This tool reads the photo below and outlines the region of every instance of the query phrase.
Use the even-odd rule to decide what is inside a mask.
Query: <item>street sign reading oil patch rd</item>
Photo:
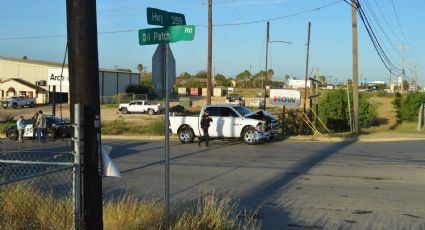
[[[170,43],[180,41],[190,41],[194,39],[195,33],[195,26],[191,25],[186,25],[182,26],[173,26],[162,28],[157,28],[143,29],[139,30],[139,45],[147,45],[163,43]]]
[[[171,26],[182,25],[186,25],[186,23],[184,14],[179,13],[169,12],[162,10],[154,8],[147,8],[147,20],[148,24],[153,25],[158,25],[166,27]]]

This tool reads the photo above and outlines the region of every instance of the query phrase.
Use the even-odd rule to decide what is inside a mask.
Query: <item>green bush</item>
[[[375,123],[377,116],[376,108],[371,100],[368,99],[371,97],[369,94],[360,94],[359,97],[359,112],[360,126],[362,127],[366,127]]]
[[[394,100],[392,102],[393,105],[395,110],[397,123],[400,123],[401,121],[401,107],[402,95],[400,93],[396,93]]]
[[[319,99],[319,115],[322,120],[327,126],[331,130],[340,132],[344,131],[348,131],[350,127],[349,116],[347,93],[345,89],[337,89],[335,90],[331,90],[325,91]],[[366,127],[373,124],[377,117],[376,108],[374,104],[368,99],[371,97],[367,94],[360,94],[359,99],[359,111],[360,127]],[[350,98],[351,114],[353,114],[353,103],[351,97],[352,93],[350,91]]]
[[[400,121],[410,121],[408,122],[416,121],[418,118],[418,114],[420,105],[425,102],[425,93],[419,92],[412,92],[405,95],[400,98],[402,99],[396,97],[394,101],[393,102],[394,107],[395,105],[396,112],[398,112],[400,119]]]

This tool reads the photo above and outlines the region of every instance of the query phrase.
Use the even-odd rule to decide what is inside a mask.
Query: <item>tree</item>
[[[284,77],[285,81],[287,82],[289,79],[290,77],[287,73]]]
[[[29,58],[27,56],[23,56],[22,59],[27,60]]]
[[[144,66],[142,64],[138,64],[137,67],[138,72],[139,70],[140,76],[141,77],[142,77],[143,69],[144,71]]]
[[[196,73],[194,77],[200,79],[206,79],[207,77],[207,72],[204,70],[199,71],[198,73]]]
[[[190,73],[184,72],[182,73],[177,77],[179,78],[187,80],[191,78],[193,76],[189,74]]]

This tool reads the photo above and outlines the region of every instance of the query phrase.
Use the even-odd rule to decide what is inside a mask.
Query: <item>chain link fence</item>
[[[0,150],[0,229],[73,229],[75,219],[74,210],[75,206],[74,173],[73,155],[69,152],[21,151],[4,151]]]

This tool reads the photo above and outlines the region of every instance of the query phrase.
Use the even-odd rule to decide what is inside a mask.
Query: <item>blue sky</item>
[[[320,10],[276,20],[270,21],[270,40],[278,40],[291,41],[292,45],[280,43],[270,43],[269,67],[275,70],[275,79],[281,79],[286,74],[300,78],[305,76],[307,29],[308,22],[312,22],[310,57],[310,69],[314,66],[319,67],[321,73],[342,81],[352,77],[351,58],[351,15],[350,6],[342,1],[332,0],[213,0],[213,25],[269,19],[289,15],[336,3]],[[148,24],[146,18],[146,7],[152,7],[185,14],[187,24],[197,25],[195,40],[190,42],[178,42],[171,45],[176,61],[178,73],[185,71],[195,73],[200,70],[207,70],[207,0],[99,0],[97,4],[98,16],[98,32],[121,31],[131,31],[99,35],[99,56],[100,66],[106,68],[129,68],[135,71],[137,63],[141,63],[151,70],[151,59],[156,46],[139,46],[137,29],[157,27]],[[29,1],[17,0],[0,0],[0,56],[20,58],[25,55],[32,59],[62,62],[66,43],[66,30],[66,15],[65,0],[47,0]],[[408,43],[411,47],[406,50],[406,63],[416,62],[420,78],[423,74],[423,64],[425,60],[424,32],[423,28],[425,1],[417,0],[403,1],[399,0],[363,0],[363,6],[385,50],[396,66],[401,66],[401,50],[399,46],[403,43]],[[245,25],[229,26],[214,26],[213,31],[213,66],[216,73],[222,73],[228,76],[233,76],[246,69],[256,72],[265,68],[265,44],[266,22]],[[388,80],[389,74],[376,53],[359,17],[359,74],[364,77],[360,80]],[[55,37],[24,39],[20,38],[53,35]],[[391,1],[393,1],[402,30],[398,24]],[[406,73],[410,76],[410,66],[406,66]]]

